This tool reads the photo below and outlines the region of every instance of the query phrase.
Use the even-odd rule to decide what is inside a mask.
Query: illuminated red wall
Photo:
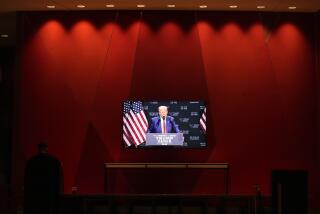
[[[22,13],[20,21],[21,48],[16,137],[14,163],[15,182],[20,184],[25,160],[34,154],[37,142],[46,140],[52,152],[63,162],[65,181],[65,192],[69,193],[72,186],[78,186],[81,193],[102,193],[104,183],[103,162],[226,162],[230,164],[230,194],[253,194],[253,185],[260,184],[263,194],[270,194],[271,169],[307,169],[310,174],[311,199],[315,197],[316,175],[316,91],[314,53],[313,14],[281,14],[198,12],[166,12],[146,11],[142,13],[133,11],[103,12]],[[208,107],[208,150],[125,150],[122,145],[121,136],[122,116],[121,102],[127,99],[158,100],[206,100]],[[211,183],[203,171],[197,177],[190,192],[199,194]],[[116,185],[120,186],[131,180],[123,174]]]

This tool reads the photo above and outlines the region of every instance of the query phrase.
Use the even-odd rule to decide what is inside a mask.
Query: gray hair
[[[166,109],[168,112],[168,107],[166,106],[159,106],[158,108],[159,112],[161,109]]]

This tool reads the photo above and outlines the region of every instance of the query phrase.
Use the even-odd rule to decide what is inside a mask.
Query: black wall
[[[8,205],[10,179],[11,169],[11,154],[12,138],[13,116],[13,99],[14,95],[13,84],[13,78],[15,67],[15,46],[1,46],[0,49],[0,213],[8,213],[9,206]]]

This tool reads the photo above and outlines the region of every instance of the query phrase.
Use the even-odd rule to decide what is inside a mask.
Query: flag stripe
[[[202,127],[204,131],[206,130],[206,126],[202,120],[200,122]]]
[[[135,145],[139,145],[141,142],[141,137],[135,128],[132,124],[128,118],[127,122],[130,127],[132,131],[131,135],[135,136]]]
[[[128,137],[124,134],[123,133],[123,138],[125,142],[128,146],[131,146],[131,144],[127,138]]]
[[[132,145],[130,144],[135,144],[134,140],[129,133],[129,131],[128,131],[126,126],[123,126],[124,134],[124,139],[128,146]],[[127,141],[128,141],[130,145],[128,145]]]
[[[126,126],[123,126],[123,130],[126,135],[128,135],[128,130],[127,132]]]
[[[148,123],[147,119],[143,110],[143,106],[141,101],[127,101],[123,103],[123,123],[124,121],[123,130],[123,137],[124,141],[128,146],[129,144],[127,143],[134,144],[137,146],[144,142],[146,139],[146,135],[148,124]]]
[[[141,112],[137,114],[137,117],[143,129],[143,130],[147,130],[147,127],[145,121],[144,122],[141,116]]]
[[[137,141],[137,138],[136,137],[131,129],[131,128],[128,123],[126,119],[125,122],[125,124],[128,131],[128,135],[127,135],[129,140],[131,141],[129,142],[133,142],[131,143],[136,145]]]
[[[128,118],[129,124],[130,124],[132,129],[134,130],[134,134],[138,137],[138,143],[139,145],[141,141],[142,143],[142,138],[138,130],[137,129],[137,128],[131,118],[129,114],[126,114],[127,120]]]
[[[206,115],[204,114],[202,114],[202,117],[205,122],[206,120]]]
[[[148,126],[148,121],[144,112],[143,110],[142,112],[139,113],[141,113],[146,125]]]
[[[134,141],[134,144],[138,144],[139,142],[136,137],[134,132],[132,131],[130,126],[127,121],[125,117],[124,116],[123,120],[125,124],[128,129],[130,134]]]
[[[141,113],[141,114],[145,122],[146,126],[147,128],[148,126],[148,121],[146,116],[144,112]]]
[[[138,115],[137,113],[136,115],[131,111],[130,110],[131,118],[133,118],[133,122],[134,122],[136,127],[138,128],[140,136],[142,136],[143,139],[145,139],[145,133],[142,128],[142,127],[137,118],[137,114]]]
[[[204,110],[202,114],[199,123],[200,121],[200,125],[202,129],[204,132],[205,134],[206,132],[206,108],[204,108]]]

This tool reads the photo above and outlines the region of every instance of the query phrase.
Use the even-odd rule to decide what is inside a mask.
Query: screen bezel
[[[121,121],[122,119],[121,128],[121,136],[122,148],[125,150],[142,150],[146,149],[148,150],[152,149],[159,150],[187,150],[192,149],[201,150],[208,149],[209,145],[208,146],[207,136],[207,132],[203,135],[206,145],[204,146],[192,147],[194,146],[172,146],[168,145],[154,146],[147,146],[139,147],[132,146],[128,147],[124,141],[122,136],[123,132],[123,124],[124,126],[123,118],[124,102],[131,101],[141,101],[142,103],[147,102],[195,102],[203,102],[203,104],[207,110],[208,108],[207,103],[207,102],[203,100],[155,100],[125,100],[121,102]],[[206,130],[208,130],[208,120],[206,120]],[[150,120],[146,114],[148,121]],[[207,111],[207,115],[208,113],[208,109]],[[206,116],[208,119],[208,115]]]

